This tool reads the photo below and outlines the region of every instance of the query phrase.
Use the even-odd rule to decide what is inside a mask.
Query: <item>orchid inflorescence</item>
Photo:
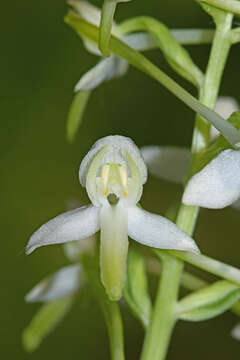
[[[136,67],[155,79],[190,107],[197,112],[192,149],[174,146],[147,145],[139,149],[130,138],[118,135],[105,136],[97,141],[81,161],[79,172],[80,183],[85,188],[91,203],[68,211],[53,218],[33,233],[26,247],[26,253],[30,254],[37,248],[48,245],[63,244],[66,257],[71,263],[40,282],[26,296],[26,302],[40,302],[44,304],[23,334],[24,346],[30,351],[34,350],[70,309],[78,295],[82,295],[84,287],[91,286],[102,309],[108,327],[112,359],[124,359],[124,351],[121,316],[118,303],[122,306],[127,304],[142,325],[146,333],[141,360],[164,360],[174,325],[177,320],[198,321],[209,319],[229,310],[240,316],[240,271],[201,254],[196,242],[192,238],[199,208],[220,209],[230,206],[240,210],[240,115],[238,102],[230,97],[217,97],[222,71],[231,45],[239,41],[238,30],[230,28],[235,7],[223,5],[221,1],[215,0],[213,8],[210,0],[199,1],[204,10],[212,16],[216,25],[216,31],[195,29],[169,31],[165,25],[149,17],[137,17],[118,24],[113,20],[117,4],[128,0],[104,0],[102,11],[86,1],[68,0],[72,9],[64,20],[73,27],[82,39],[85,47],[89,52],[101,58],[98,64],[81,77],[75,87],[76,96],[69,112],[67,127],[68,140],[72,141],[77,132],[90,92],[102,83],[126,74],[130,64]],[[184,186],[181,201],[174,204],[174,215],[168,211],[165,217],[144,210],[140,203],[144,185],[147,181],[148,171],[152,175]],[[193,97],[148,60],[138,51],[159,48],[172,68],[180,75],[195,85],[200,94],[199,101]],[[181,44],[211,43],[215,39],[219,46],[213,47],[207,71],[204,75]],[[183,270],[185,261],[222,278],[210,284]],[[154,307],[148,289],[147,272],[161,274],[159,288]],[[192,292],[179,300],[177,292],[181,285]],[[232,336],[239,340],[239,323],[232,331]],[[215,56],[221,58],[217,64],[212,60]],[[150,265],[146,268],[145,259]]]

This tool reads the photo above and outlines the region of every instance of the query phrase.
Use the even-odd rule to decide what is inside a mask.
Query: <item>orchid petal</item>
[[[102,83],[111,79],[119,77],[125,74],[128,68],[128,64],[125,60],[112,56],[110,57],[102,60],[85,74],[81,78],[78,82],[75,87],[75,91],[85,90],[85,91],[94,89]]]
[[[135,206],[128,208],[128,235],[134,240],[144,245],[156,248],[165,249],[171,249],[189,251],[199,253],[199,250],[193,239],[190,237],[173,223],[164,217],[146,211]]]
[[[47,245],[54,244],[58,244],[67,242],[75,240],[80,240],[88,237],[96,233],[99,229],[99,209],[90,205],[88,206],[84,206],[80,208],[66,212],[56,217],[40,227],[31,237],[27,245],[26,252],[28,254],[32,253],[36,248]]]
[[[126,158],[128,161],[129,166],[131,173],[131,178],[127,181],[129,182],[128,187],[129,187],[128,192],[127,199],[128,205],[133,204],[135,205],[140,199],[141,198],[143,189],[141,175],[140,171],[138,167],[128,152],[126,150]]]
[[[98,140],[92,147],[86,155],[82,161],[80,167],[79,172],[79,176],[80,182],[85,188],[86,184],[86,180],[90,165],[94,158],[101,149],[107,146],[107,150],[105,154],[101,159],[101,164],[99,161],[99,166],[105,163],[116,163],[127,167],[125,156],[126,150],[136,164],[141,174],[141,180],[143,185],[147,179],[147,169],[143,159],[141,153],[138,148],[135,144],[130,138],[122,136],[116,135],[114,136],[107,136]],[[130,173],[132,172],[128,169]]]
[[[111,300],[119,300],[121,296],[126,273],[126,269],[128,246],[127,223],[127,211],[119,203],[115,206],[106,205],[102,208],[100,213],[101,225],[101,243],[100,256],[101,278],[107,293]]]
[[[228,149],[228,150],[223,151],[201,170],[190,179],[185,189],[183,197],[183,203],[187,205],[194,205],[203,207],[216,209],[219,208],[223,208],[235,202],[240,196],[240,152],[235,150]]]
[[[186,148],[177,147],[173,146],[162,146],[164,147],[156,146],[146,146],[141,148],[141,152],[151,174],[157,177],[161,178],[165,180],[170,181],[177,183],[181,183],[186,175],[190,164],[190,159],[191,155],[190,151]]]
[[[55,300],[66,296],[72,294],[78,290],[80,284],[79,281],[81,278],[81,268],[79,264],[68,266],[63,268],[52,275],[43,280],[38,284],[27,294],[25,298],[27,302],[47,302]]]

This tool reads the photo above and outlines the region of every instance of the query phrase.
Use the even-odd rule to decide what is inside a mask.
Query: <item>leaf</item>
[[[148,291],[147,276],[145,264],[143,256],[139,249],[136,245],[131,245],[128,256],[128,267],[126,283],[125,287],[124,292],[125,299],[130,308],[135,316],[139,319],[145,329],[149,326],[150,319],[152,308],[151,299]]]
[[[229,282],[224,280],[220,280],[209,286],[190,294],[178,302],[177,310],[178,318],[183,320],[190,321],[200,321],[210,319],[216,316],[221,314],[232,307],[240,298],[240,287]]]
[[[191,82],[198,88],[200,88],[203,80],[203,75],[200,69],[195,65],[190,56],[188,52],[181,46],[168,29],[164,24],[150,17],[144,16],[130,19],[125,21],[120,25],[118,27],[118,31],[123,34],[127,32],[134,31],[146,31],[150,33],[153,37],[164,55],[170,66],[180,75],[184,78]]]
[[[75,297],[73,296],[69,296],[64,298],[53,301],[43,305],[38,311],[33,318],[28,326],[24,330],[22,336],[23,345],[26,351],[31,352],[37,349],[45,337],[47,337],[56,327],[71,308]]]
[[[91,93],[90,91],[80,91],[75,94],[75,95],[72,103],[70,107],[67,119],[67,138],[69,142],[72,142],[74,138],[81,123],[85,108],[87,104],[89,97]]]

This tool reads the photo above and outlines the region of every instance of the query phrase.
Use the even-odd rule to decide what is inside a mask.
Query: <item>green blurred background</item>
[[[1,320],[0,353],[2,359],[99,359],[109,359],[107,335],[101,314],[94,301],[78,303],[70,314],[36,352],[29,355],[22,350],[21,333],[39,306],[26,304],[23,297],[29,289],[42,278],[67,263],[60,246],[42,248],[28,257],[22,252],[31,233],[48,219],[65,210],[68,200],[87,201],[87,196],[78,181],[78,167],[83,156],[96,139],[111,134],[129,135],[139,146],[150,144],[173,144],[182,146],[190,144],[194,114],[157,83],[143,74],[132,68],[125,77],[105,84],[95,91],[89,102],[82,126],[73,145],[67,144],[65,130],[67,112],[73,96],[72,89],[79,77],[96,62],[96,58],[85,51],[81,41],[63,21],[67,7],[64,0],[41,1],[13,0],[1,2],[1,54],[0,58],[1,80],[0,105],[1,119],[1,176],[0,180],[2,213],[1,218],[1,293],[0,302]],[[232,314],[228,313],[216,319],[199,323],[179,323],[173,336],[168,359],[239,359],[240,344],[230,337],[230,330],[238,320]],[[195,235],[202,252],[239,267],[239,227],[240,213],[229,208],[223,211],[202,210]],[[211,20],[194,1],[169,0],[164,2],[149,0],[136,0],[130,3],[119,5],[117,15],[118,21],[130,16],[146,14],[155,16],[170,27],[213,27]],[[163,214],[179,189],[176,185],[150,178],[144,189],[143,204],[149,210]],[[239,99],[239,69],[240,49],[238,45],[232,49],[224,76],[221,93],[234,96]],[[136,359],[143,339],[143,334],[138,324],[126,308],[124,314],[127,359]],[[208,56],[209,46],[189,47],[195,61],[204,69]],[[148,54],[153,61],[193,92],[193,88],[179,78],[169,69],[160,53],[155,51]],[[92,2],[100,5],[101,1]]]

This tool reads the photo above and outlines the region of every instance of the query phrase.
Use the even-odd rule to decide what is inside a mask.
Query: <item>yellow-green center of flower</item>
[[[115,194],[118,198],[120,198],[124,196],[126,197],[127,196],[128,188],[128,178],[126,169],[121,165],[119,164],[104,164],[101,169],[101,174],[100,174],[103,192],[105,197],[106,197],[111,194]]]

